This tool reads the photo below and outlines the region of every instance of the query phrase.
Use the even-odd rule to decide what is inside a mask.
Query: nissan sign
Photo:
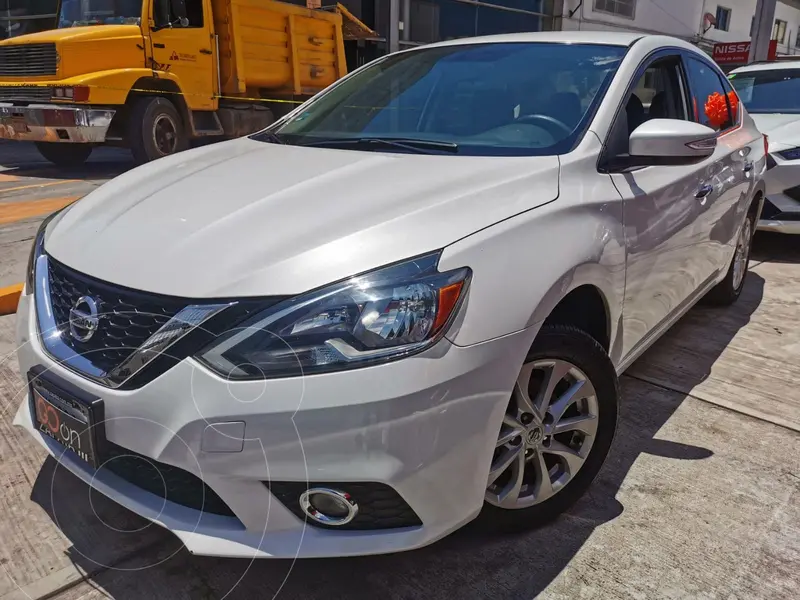
[[[738,42],[716,43],[713,48],[713,58],[719,64],[746,64],[748,61],[751,44],[750,40],[743,42]],[[769,46],[768,59],[773,61],[776,57],[777,51],[777,40],[772,40]]]

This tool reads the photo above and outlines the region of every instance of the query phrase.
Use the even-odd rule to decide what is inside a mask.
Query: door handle
[[[155,43],[152,45],[156,48],[165,48],[165,45],[161,43]]]
[[[212,54],[212,51],[209,49],[200,49],[199,52],[203,54],[210,55]]]
[[[713,190],[713,186],[709,184],[705,184],[699,188],[694,197],[698,199],[703,199],[709,195]]]

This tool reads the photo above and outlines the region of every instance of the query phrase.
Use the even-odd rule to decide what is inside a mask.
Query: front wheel
[[[129,142],[132,153],[136,162],[141,164],[180,152],[188,148],[189,143],[182,120],[174,104],[165,98],[157,97],[140,97],[135,100],[130,113],[129,128]]]
[[[720,306],[732,305],[740,297],[748,272],[749,260],[755,226],[755,215],[751,212],[747,216],[741,228],[732,260],[725,278],[713,288],[709,292],[703,300],[705,304]]]
[[[91,154],[93,150],[92,144],[74,143],[42,142],[37,142],[36,146],[41,155],[50,162],[61,167],[78,167],[84,164]]]
[[[500,428],[488,476],[484,507],[478,521],[494,530],[518,531],[542,525],[565,511],[585,492],[598,473],[609,451],[616,429],[619,393],[616,372],[607,354],[597,341],[583,331],[569,326],[545,325],[539,333],[521,369]]]

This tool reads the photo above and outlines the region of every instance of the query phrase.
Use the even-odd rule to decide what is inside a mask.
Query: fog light
[[[304,513],[310,518],[322,524],[333,526],[341,526],[351,522],[358,513],[358,504],[345,492],[327,488],[315,488],[305,491],[300,497],[300,505]]]

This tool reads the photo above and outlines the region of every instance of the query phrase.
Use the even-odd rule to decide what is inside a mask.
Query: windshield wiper
[[[284,140],[274,132],[269,130],[265,130],[253,136],[253,139],[260,141],[266,141],[279,144],[287,144]]]
[[[358,137],[360,138],[327,138],[299,144],[303,146],[316,147],[330,147],[354,145],[371,145],[400,148],[407,151],[424,154],[436,153],[449,154],[458,153],[459,149],[458,144],[451,142],[410,138]]]

